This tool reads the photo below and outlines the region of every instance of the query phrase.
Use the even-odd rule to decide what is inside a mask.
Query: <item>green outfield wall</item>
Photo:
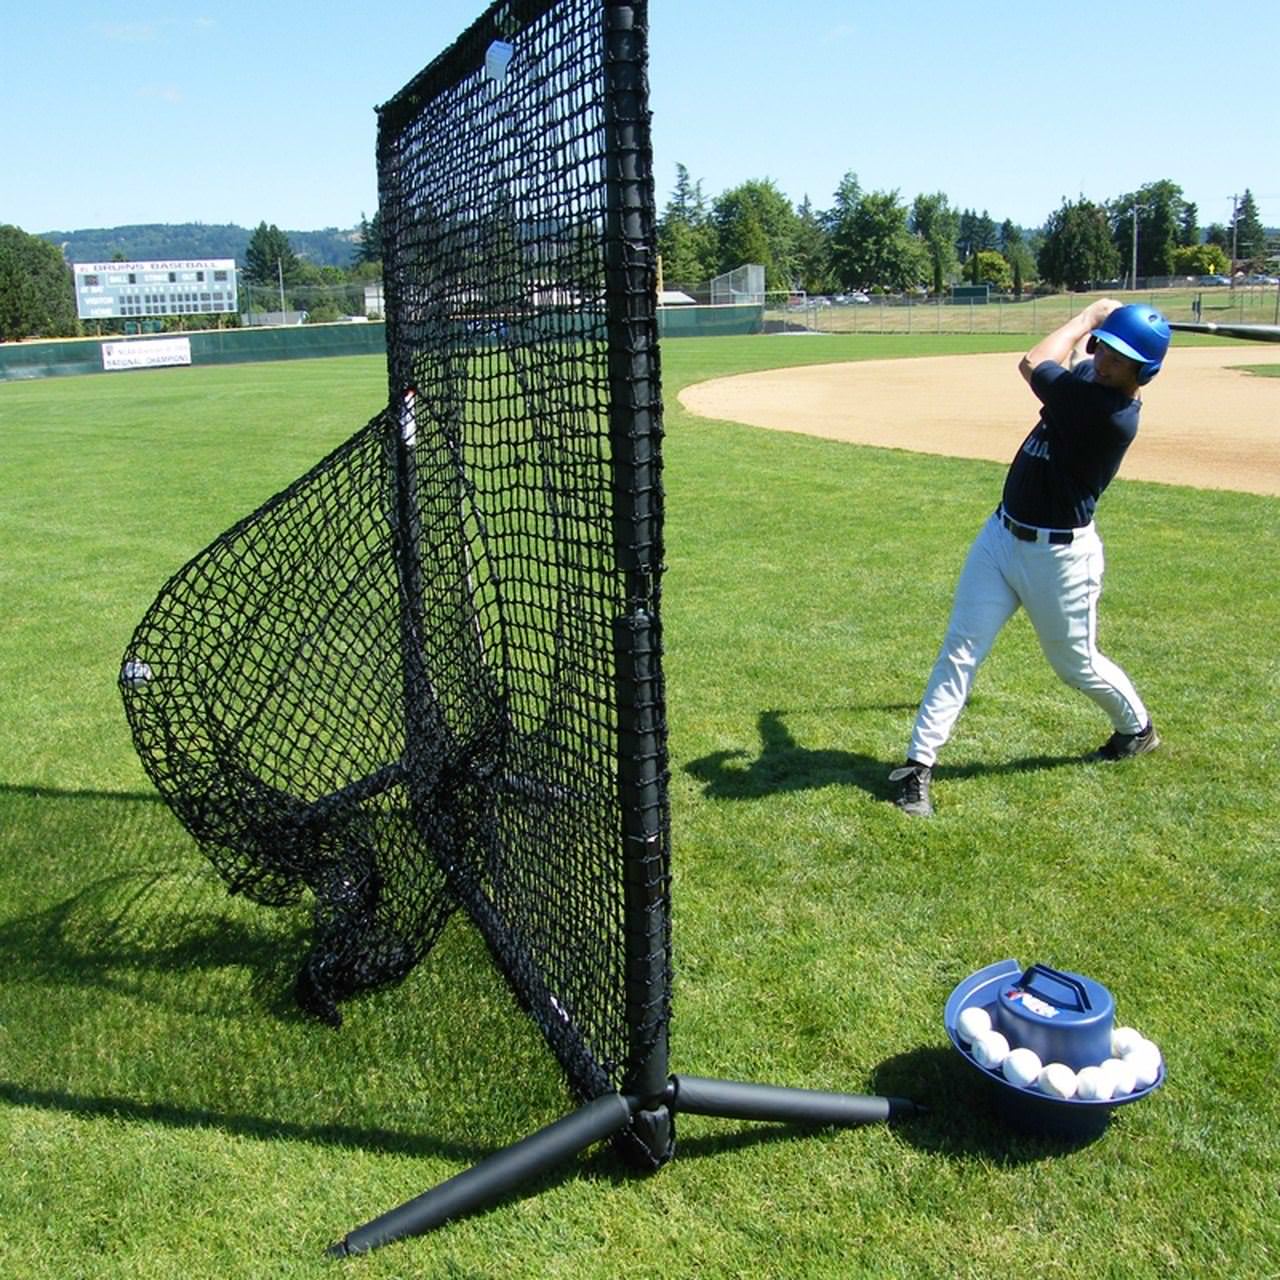
[[[764,327],[764,305],[662,306],[658,310],[659,338],[726,336],[760,334]]]
[[[197,366],[385,353],[385,323],[379,322],[231,329],[125,337],[119,336],[0,344],[0,381],[7,381],[174,366]],[[661,338],[724,336],[762,333],[765,309],[758,305],[662,307],[657,311]]]
[[[385,353],[385,325],[380,322],[216,330],[184,333],[0,344],[0,381],[50,377],[180,365],[211,365]]]

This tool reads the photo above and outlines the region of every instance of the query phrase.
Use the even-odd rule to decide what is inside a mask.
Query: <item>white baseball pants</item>
[[[1096,642],[1097,604],[1101,593],[1104,559],[1102,543],[1093,525],[1078,530],[1068,545],[1049,544],[1045,530],[1034,543],[1020,540],[1004,526],[997,511],[983,526],[970,550],[957,586],[951,616],[939,656],[932,672],[913,729],[908,757],[931,766],[953,729],[969,695],[977,669],[988,654],[1000,630],[1021,605],[1026,610],[1051,667],[1066,684],[1083,692],[1100,706],[1118,732],[1139,734],[1149,722],[1146,708],[1125,672],[1098,650]]]

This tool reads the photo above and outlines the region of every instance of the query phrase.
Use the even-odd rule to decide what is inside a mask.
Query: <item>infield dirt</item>
[[[851,442],[953,456],[1009,462],[1037,418],[1037,402],[1018,372],[1017,354],[1002,354],[874,360],[772,370],[729,377],[689,386],[679,393],[680,404],[695,415]],[[1120,473],[1127,478],[1280,496],[1280,379],[1251,375],[1237,366],[1276,362],[1276,345],[1173,349],[1161,374],[1144,391],[1140,430]]]

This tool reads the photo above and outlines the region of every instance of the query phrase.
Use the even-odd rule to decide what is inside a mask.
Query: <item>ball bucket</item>
[[[1114,1019],[1114,1002],[1105,987],[1082,976],[1036,964],[1024,970],[1015,960],[1003,960],[973,973],[953,989],[944,1008],[944,1026],[953,1045],[965,1062],[985,1080],[996,1113],[1013,1127],[1034,1134],[1077,1139],[1096,1137],[1105,1129],[1115,1108],[1141,1100],[1161,1085],[1166,1075],[1163,1061],[1155,1082],[1118,1097],[1104,1099],[1060,1098],[1042,1092],[1036,1085],[1020,1086],[1007,1080],[999,1067],[985,1067],[976,1060],[957,1026],[967,1008],[984,1009],[993,1028],[1005,1036],[1011,1048],[1031,1048],[1044,1063],[1062,1062],[1074,1069],[1099,1064],[1110,1055],[1110,1036]]]

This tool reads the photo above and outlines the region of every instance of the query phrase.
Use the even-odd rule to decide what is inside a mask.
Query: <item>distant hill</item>
[[[179,259],[233,258],[243,266],[247,245],[254,229],[231,224],[186,223],[182,224],[136,224],[111,228],[43,232],[40,237],[60,247],[69,262],[107,262],[120,253],[128,261]],[[349,267],[353,262],[358,227],[345,230],[336,228],[310,231],[285,231],[294,250],[301,257],[319,266]]]

